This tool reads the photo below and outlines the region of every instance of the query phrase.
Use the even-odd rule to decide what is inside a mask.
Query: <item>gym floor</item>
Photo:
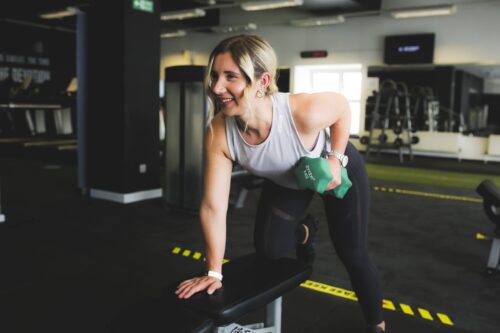
[[[0,224],[0,332],[107,332],[110,322],[126,307],[145,299],[159,297],[166,286],[181,277],[203,270],[203,265],[195,254],[203,250],[201,232],[196,215],[168,209],[160,199],[126,205],[81,197],[76,188],[76,169],[71,159],[65,161],[27,156],[0,159],[2,206],[8,222]],[[499,329],[500,281],[485,277],[484,271],[491,242],[476,240],[475,233],[490,234],[494,228],[485,215],[479,197],[472,188],[452,187],[372,178],[372,197],[369,248],[381,274],[384,290],[384,312],[391,332],[469,332],[496,333]],[[310,281],[284,297],[283,333],[348,332],[364,332],[364,322],[347,276],[330,243],[321,202],[316,197],[309,210],[323,221],[317,244],[318,255]],[[231,259],[252,251],[253,217],[260,190],[249,191],[244,209],[230,210],[228,217],[228,240],[226,258]],[[426,168],[438,167],[478,173],[488,178],[487,174],[498,170],[498,166],[464,162],[427,160],[417,157],[413,167]],[[259,311],[244,318],[244,322],[256,322],[264,315]],[[375,166],[394,164],[394,159],[389,156]]]

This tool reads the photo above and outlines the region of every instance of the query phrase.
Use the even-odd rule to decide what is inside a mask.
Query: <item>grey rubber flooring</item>
[[[8,222],[0,224],[0,332],[109,332],[109,323],[126,307],[160,295],[168,284],[182,276],[204,270],[201,261],[171,253],[174,246],[199,252],[204,248],[197,215],[167,209],[161,199],[127,205],[83,198],[76,189],[76,170],[72,165],[51,163],[28,159],[0,158],[0,175],[2,183],[2,208]],[[396,310],[384,310],[391,332],[469,332],[496,333],[500,331],[500,281],[486,278],[483,274],[491,242],[475,240],[476,232],[488,234],[494,229],[483,212],[481,204],[408,195],[373,190],[369,242],[370,252],[379,269],[383,284],[384,298],[394,304]],[[300,287],[285,297],[283,312],[283,333],[348,332],[364,332],[364,322],[356,301]],[[317,246],[318,255],[311,280],[337,288],[352,290],[347,276],[330,243],[321,202],[317,197],[311,204],[310,212],[322,220]],[[259,190],[252,190],[248,195],[245,207],[228,213],[228,240],[226,257],[230,259],[253,251],[253,218]],[[449,194],[479,198],[472,190],[466,190],[403,185],[373,180],[371,185],[406,188],[433,193]],[[453,322],[452,326],[443,324],[437,317],[437,313],[446,314]],[[262,312],[247,315],[244,321],[251,322],[262,318]],[[419,313],[418,308],[429,311],[433,320],[424,319]],[[404,304],[413,310],[413,315],[403,312]]]

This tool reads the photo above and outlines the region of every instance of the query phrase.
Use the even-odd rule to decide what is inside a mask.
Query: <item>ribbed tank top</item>
[[[263,142],[257,145],[248,144],[242,137],[237,125],[234,117],[225,117],[227,143],[232,160],[240,165],[254,175],[268,179],[281,186],[293,189],[298,189],[295,178],[293,174],[293,168],[301,157],[305,156],[314,157],[319,157],[324,149],[326,140],[326,132],[321,130],[314,146],[311,151],[305,147],[301,140],[293,119],[289,103],[289,93],[277,93],[272,95],[272,123],[269,135]]]

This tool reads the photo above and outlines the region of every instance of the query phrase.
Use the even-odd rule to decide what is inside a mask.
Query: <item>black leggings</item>
[[[347,167],[349,177],[353,185],[344,198],[340,200],[330,195],[322,195],[328,223],[330,238],[339,257],[345,266],[367,322],[371,325],[377,324],[383,321],[381,288],[377,270],[370,257],[367,250],[367,230],[369,214],[370,190],[369,182],[362,158],[352,144],[347,145],[346,154],[349,158],[349,163]],[[268,258],[277,258],[286,256],[300,244],[304,236],[303,228],[301,222],[313,197],[314,192],[309,190],[293,190],[275,184],[270,181],[266,181],[260,197],[256,217],[254,240],[257,253]]]

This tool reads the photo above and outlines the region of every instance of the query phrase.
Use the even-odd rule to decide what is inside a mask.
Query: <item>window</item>
[[[351,110],[351,123],[350,134],[359,134],[361,106],[362,78],[362,64],[352,64],[350,65],[316,65],[296,66],[294,73],[294,93],[304,92],[309,93],[331,91],[343,94],[349,102]]]

